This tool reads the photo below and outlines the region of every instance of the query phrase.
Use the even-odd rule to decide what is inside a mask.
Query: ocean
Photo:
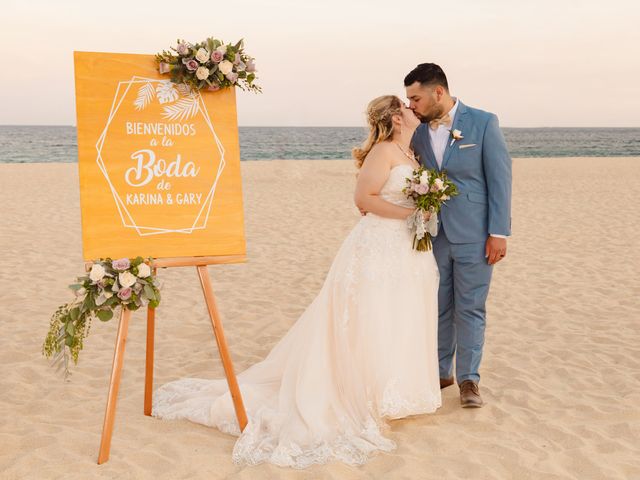
[[[512,157],[589,157],[640,156],[640,128],[502,128]],[[298,159],[349,159],[352,147],[360,144],[366,136],[366,129],[358,127],[239,127],[241,160]],[[71,126],[0,126],[0,163],[77,162],[76,128]]]

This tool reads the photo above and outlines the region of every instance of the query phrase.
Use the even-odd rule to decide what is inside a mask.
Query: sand
[[[399,446],[394,454],[380,454],[360,468],[331,464],[297,472],[268,465],[241,469],[230,461],[235,438],[185,421],[163,421],[143,416],[145,322],[143,313],[134,313],[128,339],[110,460],[100,467],[96,463],[117,324],[95,322],[71,381],[65,384],[39,352],[53,310],[71,297],[66,287],[82,270],[78,177],[76,164],[0,165],[0,325],[2,332],[0,364],[0,479],[75,479],[273,479],[640,479],[640,271],[638,201],[640,197],[640,158],[565,158],[561,159],[515,159],[514,164],[513,234],[506,259],[496,267],[490,295],[481,387],[487,406],[476,410],[460,409],[457,386],[443,390],[443,406],[436,414],[393,421],[390,434]],[[249,263],[209,269],[237,372],[263,358],[318,292],[339,244],[359,218],[351,200],[354,178],[351,161],[259,161],[242,163]],[[194,268],[177,268],[161,271],[165,296],[158,312],[156,342],[156,385],[182,376],[221,377],[223,373]]]

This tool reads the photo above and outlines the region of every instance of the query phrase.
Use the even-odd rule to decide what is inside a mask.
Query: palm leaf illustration
[[[158,100],[161,104],[170,103],[178,99],[179,94],[173,83],[168,80],[160,82],[156,88],[156,93]]]
[[[138,94],[136,99],[134,103],[136,110],[141,110],[147,107],[155,95],[155,90],[151,83],[146,83],[138,90]]]
[[[172,104],[164,107],[163,117],[168,120],[178,120],[180,121],[189,119],[196,115],[200,109],[197,95],[191,94],[189,97],[183,98]]]

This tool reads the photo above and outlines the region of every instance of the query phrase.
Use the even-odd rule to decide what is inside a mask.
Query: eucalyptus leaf
[[[69,336],[73,337],[73,336],[75,332],[75,324],[71,322],[70,322],[66,324],[66,331]]]
[[[149,300],[155,300],[155,293],[152,287],[148,285],[145,285],[144,288],[144,292],[146,296]]]
[[[96,315],[99,319],[100,320],[104,322],[111,320],[113,317],[113,311],[111,310],[97,310]]]

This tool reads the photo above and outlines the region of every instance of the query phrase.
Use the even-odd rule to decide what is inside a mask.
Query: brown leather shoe
[[[472,380],[465,380],[459,385],[460,391],[460,398],[461,404],[463,408],[477,408],[482,407],[484,403],[480,395],[479,391],[479,387],[477,383]]]
[[[440,378],[440,389],[443,389],[454,384],[454,378],[452,377],[448,378]]]

